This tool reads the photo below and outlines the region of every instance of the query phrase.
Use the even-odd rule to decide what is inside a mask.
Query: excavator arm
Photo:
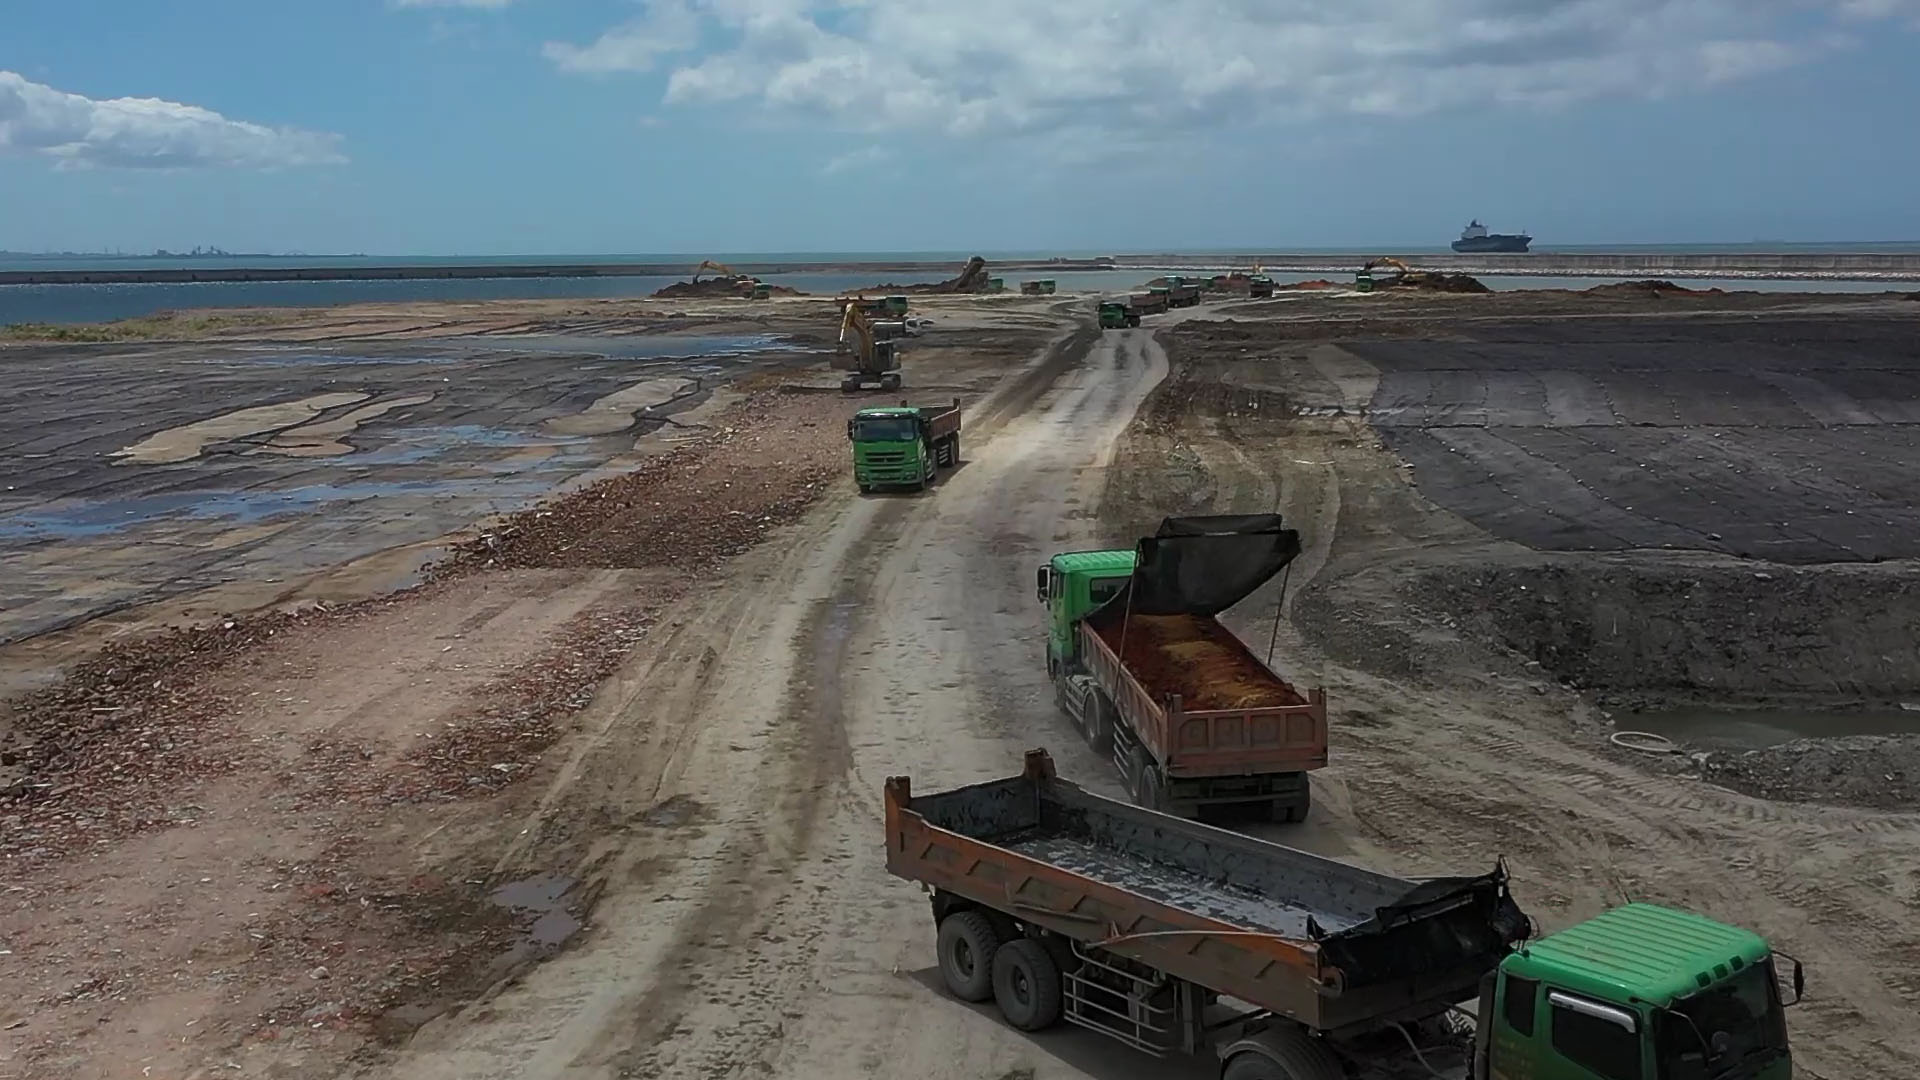
[[[1378,267],[1389,267],[1397,269],[1403,273],[1411,273],[1411,268],[1401,260],[1393,257],[1380,257],[1367,262],[1362,269],[1369,272]]]
[[[731,278],[736,278],[744,276],[732,268],[724,264],[710,260],[702,260],[694,269],[692,277],[693,282],[698,283],[703,272],[711,272],[717,275],[724,275]]]

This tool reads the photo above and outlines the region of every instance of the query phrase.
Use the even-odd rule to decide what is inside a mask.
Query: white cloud
[[[389,0],[394,6],[405,8],[436,7],[454,7],[480,9],[501,9],[510,5],[515,0]]]
[[[871,169],[891,159],[893,154],[883,146],[871,145],[838,155],[828,160],[821,168],[822,175],[831,176],[853,171]]]
[[[610,30],[585,48],[557,42],[547,43],[543,50],[545,56],[565,71],[588,73],[651,70],[658,57],[691,49],[697,44],[700,27],[699,16],[682,0],[660,0],[651,5],[649,16]]]
[[[151,98],[92,99],[32,82],[15,73],[0,70],[0,153],[36,154],[72,167],[171,168],[210,167],[261,168],[344,163],[337,135],[266,126],[230,119],[204,108]]]
[[[1407,116],[1461,106],[1552,107],[1600,97],[1657,97],[1764,75],[1845,46],[1835,28],[1903,18],[1920,8],[1920,0],[1397,0],[1377,4],[1287,0],[663,0],[646,0],[646,13],[585,45],[550,43],[546,54],[566,70],[600,72],[667,70],[666,104],[734,104],[814,116],[855,131],[915,129],[958,135],[1108,131],[1136,139],[1224,123],[1348,114]]]

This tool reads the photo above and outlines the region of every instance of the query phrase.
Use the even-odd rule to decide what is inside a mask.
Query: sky
[[[1920,95],[1920,0],[325,0],[7,0],[0,24],[0,250],[145,251],[211,245],[234,251],[399,254],[572,254],[666,252],[1144,251],[1445,244],[1471,217],[1554,244],[1920,240],[1920,146],[1912,107]]]

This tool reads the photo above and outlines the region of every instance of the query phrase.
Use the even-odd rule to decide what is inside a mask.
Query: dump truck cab
[[[853,468],[857,486],[864,492],[884,487],[924,488],[931,484],[939,469],[955,467],[959,456],[960,404],[957,398],[949,405],[872,407],[859,410],[848,422],[847,430],[853,453]]]
[[[1789,958],[1785,981],[1792,998],[1785,1000],[1775,953],[1760,935],[1694,914],[1646,903],[1630,903],[1520,948],[1506,958],[1482,988],[1473,1076],[1480,1080],[1527,1077],[1579,1080],[1785,1080],[1793,1075],[1783,1008],[1798,1002],[1805,985],[1801,964]]]
[[[1098,306],[1098,325],[1103,329],[1121,329],[1140,326],[1140,317],[1126,302],[1114,301],[1103,301]]]
[[[1072,665],[1077,658],[1078,642],[1076,623],[1126,588],[1136,565],[1136,553],[1132,550],[1105,550],[1062,553],[1054,556],[1039,570],[1036,584],[1037,598],[1048,607],[1048,666],[1050,671],[1058,671]]]

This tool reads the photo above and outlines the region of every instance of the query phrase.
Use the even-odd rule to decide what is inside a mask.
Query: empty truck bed
[[[1256,890],[1192,873],[1185,868],[1104,847],[1088,839],[1066,835],[1035,835],[1004,841],[1001,846],[1074,873],[1199,916],[1301,939],[1309,938],[1309,919],[1323,929],[1344,929],[1360,921],[1350,914],[1298,905],[1281,905]]]
[[[1050,757],[1035,750],[1020,776],[915,797],[908,777],[889,778],[886,793],[889,872],[934,887],[937,913],[958,901],[978,904],[1325,1030],[1338,1030],[1436,1000],[1463,1000],[1528,926],[1508,894],[1504,872],[1412,881],[1106,799],[1056,778]]]

